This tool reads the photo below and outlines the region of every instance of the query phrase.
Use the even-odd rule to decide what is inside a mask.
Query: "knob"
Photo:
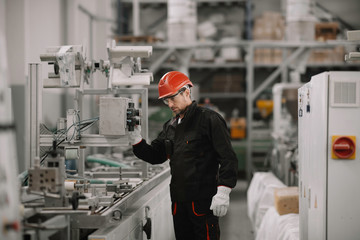
[[[344,136],[342,137],[338,137],[333,143],[333,152],[337,158],[338,157],[340,159],[349,159],[355,152],[355,145],[354,140],[348,137]]]

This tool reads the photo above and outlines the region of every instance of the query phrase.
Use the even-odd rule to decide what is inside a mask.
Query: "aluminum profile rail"
[[[92,214],[90,210],[89,211],[81,210],[58,210],[52,209],[50,210],[44,209],[40,211],[40,214],[45,215],[56,215],[61,214],[70,216],[72,230],[81,229],[98,229],[105,226],[109,223],[113,223],[117,221],[114,217],[115,213],[124,214],[129,207],[135,202],[155,187],[167,179],[170,175],[170,168],[167,168],[162,172],[138,186],[131,192],[126,195],[122,198],[116,201],[113,205],[106,208],[98,213]]]

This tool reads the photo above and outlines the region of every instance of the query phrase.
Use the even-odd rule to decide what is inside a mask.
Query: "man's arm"
[[[131,136],[133,149],[133,153],[139,158],[149,163],[154,164],[160,164],[166,161],[167,160],[165,152],[164,141],[164,132],[161,132],[158,137],[158,138],[153,141],[152,141],[151,145],[147,144],[145,140],[141,137],[139,128],[137,127],[134,132],[135,133],[131,133],[135,136]]]
[[[211,114],[210,119],[210,137],[212,141],[213,146],[217,154],[217,157],[220,164],[218,186],[225,186],[231,188],[235,187],[237,180],[238,161],[235,152],[234,152],[231,144],[230,135],[227,128],[225,120],[221,116],[217,114]]]
[[[157,140],[152,141],[151,145],[147,144],[145,140],[143,138],[138,144],[134,145],[133,146],[133,153],[139,158],[151,164],[160,164],[166,161],[167,159],[166,157],[164,145],[161,140]]]
[[[226,215],[229,204],[229,195],[233,187],[235,187],[237,180],[237,176],[238,162],[235,154],[232,148],[230,139],[230,135],[227,129],[226,123],[220,115],[216,114],[211,114],[210,119],[210,138],[212,139],[212,143],[217,155],[218,160],[220,164],[218,185],[217,189],[217,193],[213,196],[212,201],[210,208],[215,216],[221,217]]]

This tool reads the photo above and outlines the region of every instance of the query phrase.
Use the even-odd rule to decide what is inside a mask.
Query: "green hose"
[[[90,184],[113,184],[113,181],[107,181],[96,179],[90,179]]]

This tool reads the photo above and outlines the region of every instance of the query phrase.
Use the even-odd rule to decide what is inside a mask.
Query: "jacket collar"
[[[197,103],[194,99],[191,104],[187,107],[185,112],[184,117],[181,121],[182,122],[187,119],[191,117],[193,114],[197,106]],[[179,115],[174,116],[170,121],[169,119],[169,124],[172,125],[177,125],[177,122],[179,118]]]
[[[197,103],[194,99],[191,104],[188,106],[184,115],[184,117],[182,121],[191,117],[193,114],[197,106]]]

